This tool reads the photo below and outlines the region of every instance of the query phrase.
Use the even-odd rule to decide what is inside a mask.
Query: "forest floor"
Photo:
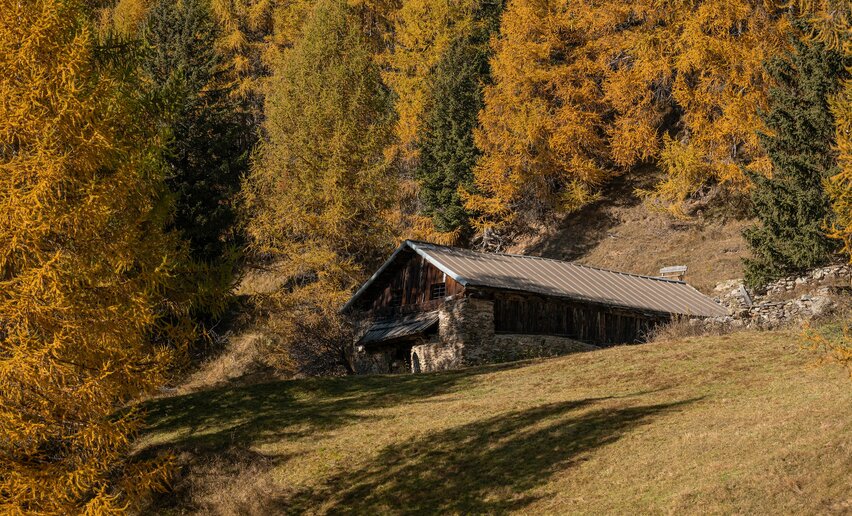
[[[140,457],[165,450],[175,454],[182,467],[170,491],[155,499],[151,512],[170,514],[417,513],[796,513],[849,514],[852,510],[852,382],[840,366],[816,365],[816,355],[801,349],[795,332],[744,332],[611,348],[552,359],[475,368],[444,373],[291,380],[251,385],[227,386],[152,400],[145,404],[150,428],[140,442]]]

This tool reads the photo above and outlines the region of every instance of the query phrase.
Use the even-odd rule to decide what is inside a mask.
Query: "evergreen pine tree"
[[[746,230],[744,235],[752,250],[752,257],[746,260],[746,282],[753,287],[758,287],[772,280],[824,264],[829,260],[838,245],[825,236],[826,223],[831,213],[829,202],[823,187],[824,180],[837,173],[837,153],[834,149],[834,122],[827,100],[838,88],[838,79],[842,72],[842,60],[837,52],[828,50],[820,43],[795,40],[787,57],[780,56],[767,61],[766,68],[777,84],[769,93],[769,110],[761,115],[771,134],[758,134],[772,165],[772,177],[753,176],[754,186],[752,199],[758,224]]]
[[[250,152],[255,140],[251,117],[246,109],[232,95],[224,75],[223,61],[216,49],[215,43],[219,35],[207,0],[161,0],[153,5],[146,20],[144,31],[148,52],[144,67],[156,95],[163,103],[161,116],[168,138],[165,159],[168,169],[168,186],[175,196],[174,227],[180,230],[189,242],[193,259],[206,264],[215,265],[226,263],[230,250],[236,243],[234,199],[239,191],[241,178],[248,170]]]
[[[473,170],[480,153],[474,141],[473,133],[483,101],[482,86],[489,81],[489,35],[498,28],[502,2],[483,2],[477,13],[473,31],[460,36],[451,44],[431,75],[428,108],[419,142],[420,159],[415,172],[421,186],[420,195],[425,207],[424,213],[432,217],[436,229],[447,232],[466,227],[470,216],[459,193],[459,187],[471,188],[473,180]]]

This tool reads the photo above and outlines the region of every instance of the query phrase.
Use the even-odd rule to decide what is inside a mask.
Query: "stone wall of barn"
[[[495,334],[495,322],[494,301],[472,297],[466,297],[447,301],[439,311],[439,338],[413,347],[411,361],[414,372],[424,372],[451,369],[467,366],[562,355],[575,352],[597,349],[597,347],[564,337],[542,334]]]
[[[463,366],[461,349],[459,347],[451,346],[445,344],[436,338],[427,342],[413,346],[411,352],[411,372],[416,373],[446,370],[459,368]]]
[[[473,365],[492,362],[491,355],[493,350],[495,337],[494,314],[494,305],[493,301],[469,297],[464,297],[448,301],[444,304],[439,312],[439,336],[443,346],[452,350],[458,355],[457,360],[460,365]]]
[[[358,374],[384,374],[390,372],[392,363],[393,351],[388,349],[367,352],[363,346],[356,346],[352,356],[352,364],[354,371]]]
[[[484,363],[494,362],[493,356],[495,347],[494,318],[494,307],[492,301],[469,297],[449,299],[439,308],[439,323],[438,336],[429,341],[414,345],[411,350],[412,372],[425,372],[445,370]]]
[[[491,351],[492,361],[497,362],[503,362],[527,359],[553,357],[573,353],[601,349],[597,346],[584,343],[569,338],[550,335],[508,334],[497,334],[495,338],[493,347]]]
[[[373,347],[368,350],[362,345],[356,344],[351,357],[351,364],[354,370],[358,374],[374,374],[405,373],[410,372],[410,366],[401,356],[400,351],[396,345],[390,345]]]

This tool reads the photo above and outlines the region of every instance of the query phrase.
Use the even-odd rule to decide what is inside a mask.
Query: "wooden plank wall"
[[[499,333],[540,334],[561,335],[589,343],[602,345],[641,342],[652,327],[666,320],[662,317],[648,316],[615,308],[533,296],[525,296],[498,292],[494,294],[495,312],[495,331]]]
[[[380,290],[369,307],[370,310],[393,307],[394,294],[398,292],[401,296],[401,302],[395,306],[404,306],[418,304],[429,301],[431,285],[435,283],[446,282],[446,296],[458,295],[463,291],[464,287],[442,272],[419,255],[413,254],[409,259],[398,266],[384,282],[384,288],[379,284]]]

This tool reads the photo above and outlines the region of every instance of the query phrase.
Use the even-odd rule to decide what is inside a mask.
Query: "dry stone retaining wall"
[[[804,285],[819,285],[823,283],[832,281],[843,280],[848,284],[852,279],[852,266],[848,264],[840,264],[815,269],[802,276],[796,277],[795,276],[781,279],[766,286],[763,295],[767,297],[777,294],[791,291]]]
[[[491,350],[492,361],[497,362],[511,361],[534,358],[541,358],[558,356],[578,352],[595,350],[600,348],[596,346],[580,342],[570,338],[547,335],[507,334],[500,334],[495,336],[494,344]]]
[[[849,295],[851,289],[837,284],[849,284],[852,280],[852,266],[845,264],[818,268],[804,275],[785,278],[769,284],[760,293],[746,289],[741,279],[733,280],[718,284],[716,288],[717,301],[728,309],[728,316],[706,320],[707,325],[728,324],[735,326],[769,328],[781,326],[788,323],[806,320],[830,313],[835,308],[834,295]],[[798,290],[807,292],[800,296],[790,299],[776,299],[793,294]]]

